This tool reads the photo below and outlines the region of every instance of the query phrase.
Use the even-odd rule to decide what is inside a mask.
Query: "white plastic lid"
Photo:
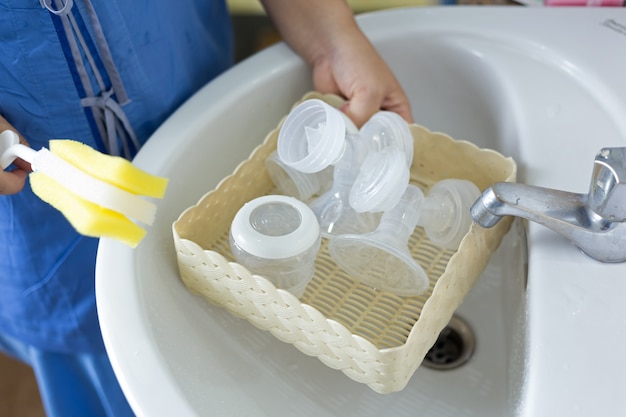
[[[346,133],[355,128],[344,114],[337,109],[318,99],[310,99],[301,103],[290,112],[279,132],[277,150],[280,159],[293,168],[305,173],[313,173],[318,172],[335,163],[341,156],[345,146],[344,142]]]
[[[405,163],[405,154],[398,146],[391,146],[378,151],[370,152],[361,166],[360,171],[350,191],[349,200],[350,204],[354,210],[360,213],[385,211],[394,207],[400,200],[409,182],[410,175],[409,168]]]
[[[231,225],[231,233],[234,243],[247,253],[265,259],[284,259],[301,254],[316,244],[320,234],[319,224],[315,215],[307,205],[293,197],[276,195],[270,195],[257,198],[247,203],[238,211]]]
[[[381,111],[374,114],[360,129],[360,134],[364,140],[368,140],[372,141],[374,150],[381,150],[390,146],[396,146],[403,150],[406,157],[406,164],[410,168],[413,158],[413,137],[407,123],[401,116],[396,113],[388,111]]]

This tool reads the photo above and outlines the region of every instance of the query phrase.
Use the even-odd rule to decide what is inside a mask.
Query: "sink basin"
[[[171,229],[172,222],[246,158],[311,85],[309,70],[286,46],[281,44],[270,48],[241,63],[199,91],[158,130],[135,159],[138,166],[171,179],[152,229],[136,251],[108,239],[101,240],[97,263],[97,302],[106,347],[123,389],[138,416],[293,416],[304,415],[327,416],[529,416],[626,415],[626,358],[611,352],[626,344],[626,312],[622,298],[626,291],[626,264],[603,264],[589,259],[566,240],[539,225],[516,222],[457,313],[474,329],[477,351],[464,366],[446,372],[420,367],[403,391],[383,396],[331,369],[193,294],[179,280]],[[416,123],[516,158],[519,168],[519,180],[530,184],[586,193],[594,156],[601,147],[626,146],[626,86],[622,76],[626,63],[626,9],[600,9],[453,7],[392,10],[359,16],[359,23],[394,70],[410,97]]]

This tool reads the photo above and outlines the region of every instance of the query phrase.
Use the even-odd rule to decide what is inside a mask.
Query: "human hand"
[[[330,50],[312,63],[313,75],[313,82],[316,90],[323,93],[335,93],[343,96],[348,100],[341,108],[359,127],[363,124],[375,113],[380,110],[386,110],[398,113],[410,124],[413,120],[409,102],[402,88],[389,67],[367,39],[360,31],[348,31],[339,37]]]
[[[25,184],[26,178],[31,169],[30,164],[18,158],[15,160],[13,164],[16,168],[10,171],[0,171],[0,195],[16,194],[22,190]],[[0,132],[7,130],[11,130],[17,132],[1,115],[0,117]],[[20,139],[20,143],[28,145],[25,139],[18,133]]]
[[[285,40],[313,69],[313,81],[315,89],[322,93],[333,93],[341,95],[349,101],[341,109],[360,127],[378,110],[387,110],[397,112],[408,122],[413,122],[409,101],[399,83],[388,66],[359,28],[347,3],[343,0],[261,0],[266,10]]]

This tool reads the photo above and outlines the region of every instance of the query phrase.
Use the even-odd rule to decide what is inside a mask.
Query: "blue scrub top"
[[[94,276],[97,239],[79,236],[61,214],[35,196],[27,184],[22,193],[0,198],[0,331],[40,349],[69,353],[84,352],[103,352],[103,347],[96,313]],[[110,49],[130,101],[123,108],[140,142],[144,143],[157,127],[194,92],[232,64],[232,44],[230,19],[224,0],[92,0]],[[47,145],[52,138],[69,138],[82,141],[101,150],[102,144],[80,103],[80,96],[64,51],[67,47],[50,12],[41,7],[39,0],[0,0],[0,112],[29,142],[35,150]],[[82,0],[75,0],[74,5],[88,23]]]

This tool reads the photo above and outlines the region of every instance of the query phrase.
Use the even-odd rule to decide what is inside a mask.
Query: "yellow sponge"
[[[62,213],[79,233],[89,236],[115,238],[135,248],[147,232],[133,221],[149,225],[153,224],[156,208],[155,204],[139,197],[145,196],[159,198],[164,196],[168,181],[166,178],[154,176],[136,167],[130,162],[122,158],[103,154],[80,142],[69,140],[50,140],[50,150],[43,148],[37,151],[19,143],[19,136],[14,131],[6,130],[0,133],[0,165],[4,169],[18,157],[30,163],[34,172],[30,174],[30,181],[33,192]]]
[[[103,154],[83,143],[71,140],[51,140],[49,144],[50,151],[93,177],[135,194],[151,197],[162,198],[167,187],[168,179],[152,175],[136,167],[129,161],[120,157]]]
[[[30,176],[30,183],[34,193],[40,198],[51,205],[62,213],[79,233],[87,236],[98,237],[110,237],[121,241],[134,248],[138,245],[147,232],[142,228],[124,216],[112,210],[103,208],[80,197],[67,189],[57,181],[42,172],[32,172]]]

